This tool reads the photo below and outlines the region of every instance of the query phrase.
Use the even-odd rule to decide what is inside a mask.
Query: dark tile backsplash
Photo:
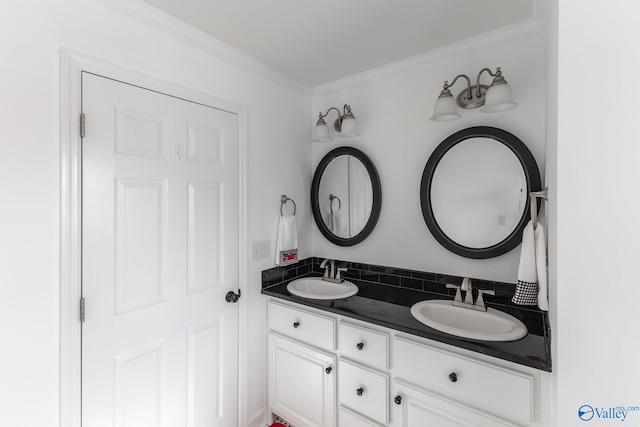
[[[461,284],[463,277],[448,275],[383,266],[343,261],[336,261],[336,265],[348,268],[345,277],[349,279],[363,281],[384,286],[399,287],[440,294],[452,297],[455,295],[455,290],[445,288],[446,283]],[[262,272],[262,288],[268,287],[295,279],[309,274],[320,275],[324,272],[319,268],[323,258],[311,257],[302,260],[295,264],[282,267],[276,267]],[[494,290],[497,295],[485,297],[488,302],[505,305],[513,305],[511,298],[515,292],[515,284],[477,279],[473,279],[474,288]],[[517,306],[522,308],[537,311],[537,306]]]

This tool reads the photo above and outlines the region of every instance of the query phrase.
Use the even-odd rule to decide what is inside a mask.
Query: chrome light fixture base
[[[484,113],[500,112],[515,108],[518,104],[513,101],[510,87],[502,74],[501,68],[497,67],[494,73],[488,68],[481,69],[476,78],[475,85],[472,85],[471,79],[466,74],[458,74],[450,84],[445,81],[441,92],[434,106],[434,113],[429,119],[433,121],[444,121],[456,119],[460,117],[456,110],[456,106],[466,109],[474,109],[484,107],[479,110]],[[459,79],[464,79],[467,83],[467,88],[460,93],[454,102],[450,89]],[[480,84],[480,77],[486,71],[493,79],[490,86]]]
[[[468,90],[463,90],[457,97],[457,105],[465,109],[473,109],[481,107],[485,104],[486,97],[486,93],[489,88],[487,85],[480,85],[479,88],[474,86],[471,91],[471,97]]]

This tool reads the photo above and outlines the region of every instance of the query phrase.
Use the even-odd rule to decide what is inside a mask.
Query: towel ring
[[[297,209],[296,205],[294,200],[290,198],[285,195],[282,195],[281,198],[281,203],[280,210],[281,216],[284,216],[283,211],[283,206],[288,202],[286,201],[291,201],[293,205],[293,215],[295,216]]]
[[[333,201],[337,199],[339,204],[338,210],[342,209],[341,208],[341,199],[340,201],[339,197],[335,196],[332,194],[331,193],[329,197],[330,201],[330,209],[331,213],[334,213],[333,206]]]

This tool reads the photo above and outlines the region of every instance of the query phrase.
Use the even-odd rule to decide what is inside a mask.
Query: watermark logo
[[[582,405],[578,410],[578,416],[581,420],[585,421],[589,421],[594,417],[595,413],[594,408],[589,405]]]
[[[624,422],[631,411],[632,412],[640,412],[640,406],[623,406],[623,405],[605,408],[603,407],[596,407],[586,404],[579,407],[577,414],[580,420],[587,422],[594,419],[616,421]]]

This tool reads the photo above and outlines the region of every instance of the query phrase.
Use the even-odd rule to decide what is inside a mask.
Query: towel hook
[[[530,192],[530,204],[531,218],[534,230],[536,229],[537,225],[537,198],[541,198],[546,201],[548,198],[548,187],[543,190],[536,192]]]
[[[329,195],[330,203],[330,209],[331,213],[334,213],[333,206],[333,201],[337,199],[339,204],[338,210],[342,209],[341,208],[341,199],[340,201],[339,197],[335,196],[332,194]]]
[[[285,195],[281,195],[281,203],[280,210],[281,216],[284,216],[283,211],[283,207],[286,203],[287,201],[291,201],[293,205],[294,209],[293,210],[293,215],[295,216],[297,208],[294,200],[290,198]]]

